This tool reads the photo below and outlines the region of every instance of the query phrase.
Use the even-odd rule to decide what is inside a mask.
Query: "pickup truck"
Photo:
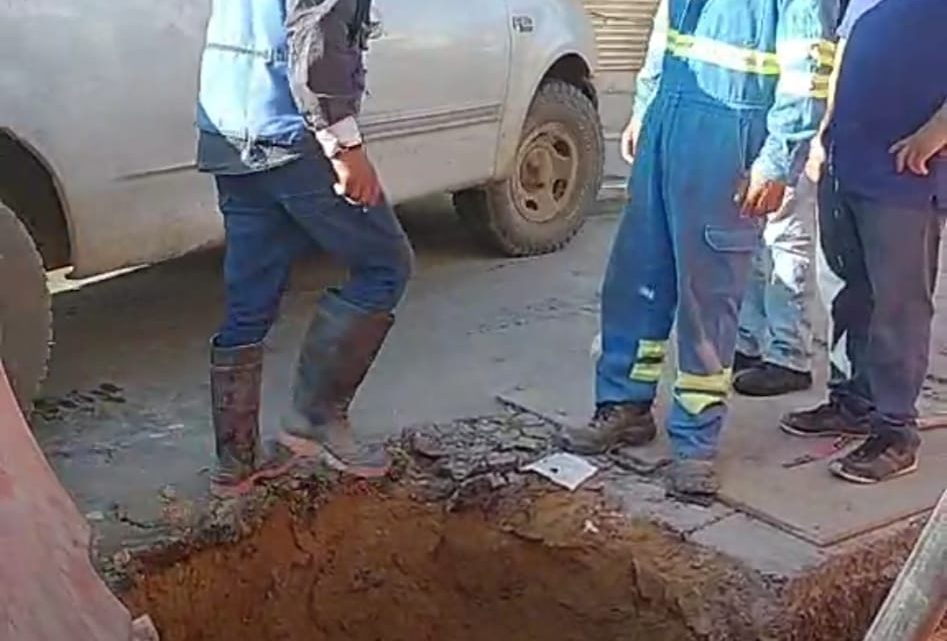
[[[209,9],[208,0],[16,0],[0,5],[0,353],[20,403],[26,408],[40,389],[52,344],[52,308],[45,277],[50,270],[69,269],[69,278],[84,278],[170,259],[222,241],[222,227],[210,179],[195,171],[195,100],[198,66]],[[513,257],[554,251],[572,239],[602,184],[604,150],[592,70],[596,67],[593,30],[578,0],[375,0],[368,64],[368,90],[360,123],[390,199],[394,203],[438,193],[452,193],[458,217],[495,249]]]

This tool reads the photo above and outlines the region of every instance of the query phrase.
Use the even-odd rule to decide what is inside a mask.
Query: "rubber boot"
[[[229,348],[218,347],[211,343],[211,378],[212,414],[217,462],[212,478],[212,490],[218,494],[229,495],[242,493],[252,485],[259,460],[259,416],[263,359],[262,343]]]
[[[391,463],[383,447],[357,442],[348,414],[352,400],[374,361],[393,323],[393,316],[386,312],[369,313],[343,300],[334,292],[328,292],[320,303],[301,347],[293,390],[293,412],[285,422],[281,442],[301,457],[319,456],[321,450],[330,455],[330,460],[347,473],[368,478],[385,476]]]

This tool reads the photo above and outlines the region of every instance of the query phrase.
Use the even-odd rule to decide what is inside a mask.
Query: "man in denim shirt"
[[[365,476],[384,474],[388,462],[382,449],[358,442],[348,421],[348,406],[386,337],[411,271],[412,250],[384,195],[373,167],[363,147],[357,120],[364,84],[363,54],[369,28],[370,0],[214,0],[202,62],[198,115],[200,170],[214,174],[226,231],[225,281],[227,294],[226,318],[211,343],[213,415],[218,463],[213,486],[224,493],[244,491],[256,478],[278,474],[292,461],[325,453],[350,472]],[[349,281],[323,294],[300,350],[291,410],[286,414],[280,438],[265,454],[260,451],[258,418],[263,357],[262,341],[275,320],[293,259],[320,250],[325,251],[349,267]]]
[[[867,435],[864,444],[830,466],[835,475],[857,483],[881,482],[916,470],[920,440],[916,425],[916,403],[928,369],[934,292],[939,270],[939,250],[944,216],[947,212],[947,49],[947,3],[942,0],[852,0],[840,30],[839,63],[824,136],[828,149],[827,173],[821,180],[820,235],[827,272],[823,275],[823,298],[832,305],[830,401],[816,409],[787,415],[782,422],[783,430],[798,436]],[[814,145],[809,173],[818,173],[825,154],[821,145]]]

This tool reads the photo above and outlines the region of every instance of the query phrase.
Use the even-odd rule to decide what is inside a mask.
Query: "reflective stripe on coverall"
[[[835,22],[835,0],[668,0],[666,43],[660,81],[652,96],[638,96],[637,104],[647,105],[629,186],[632,196],[619,227],[602,288],[602,352],[597,365],[596,397],[598,403],[647,402],[654,399],[672,323],[677,322],[679,368],[669,426],[671,444],[676,457],[714,457],[729,393],[739,307],[754,251],[759,247],[762,222],[741,217],[738,204],[752,169],[759,176],[791,184],[801,170],[808,143],[823,115],[834,48],[830,40]]]

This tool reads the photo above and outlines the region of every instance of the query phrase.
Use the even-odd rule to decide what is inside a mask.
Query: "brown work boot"
[[[563,429],[558,438],[560,447],[570,452],[585,455],[596,455],[605,453],[623,445],[642,446],[651,442],[656,437],[656,427],[649,403],[627,403],[615,404],[599,404],[593,417],[587,424]]]
[[[230,494],[245,491],[252,483],[259,456],[259,423],[260,393],[263,363],[262,344],[225,348],[211,345],[211,379],[212,415],[217,463],[212,475],[212,485],[216,493]]]
[[[390,461],[383,446],[359,441],[349,420],[348,412],[353,398],[375,359],[393,323],[393,315],[383,312],[367,313],[343,300],[331,291],[321,303],[301,347],[293,393],[293,413],[285,422],[280,441],[300,457],[316,457],[323,453],[329,455],[329,461],[347,473],[368,478],[384,476],[390,467]]]
[[[669,467],[666,480],[666,488],[668,496],[683,502],[706,506],[711,505],[715,500],[720,488],[715,463],[712,459],[676,458]]]

